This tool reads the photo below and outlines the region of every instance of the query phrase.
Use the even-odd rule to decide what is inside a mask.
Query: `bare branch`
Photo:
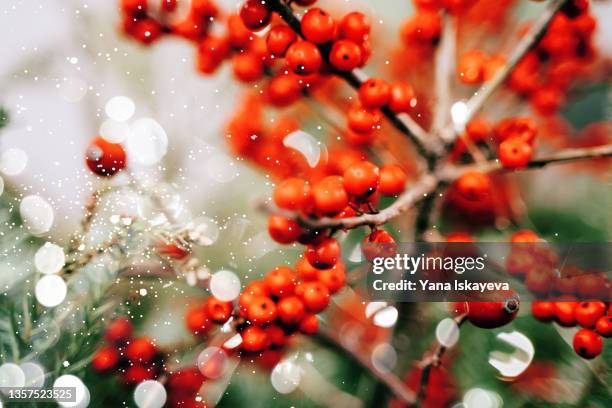
[[[362,353],[353,350],[344,345],[337,335],[336,332],[325,327],[319,327],[318,336],[323,340],[339,348],[343,351],[363,367],[390,390],[396,398],[407,404],[414,404],[416,401],[416,393],[412,390],[399,378],[391,372],[382,372],[376,369],[372,363],[370,358]]]
[[[261,203],[259,206],[263,211],[283,216],[289,218],[296,219],[305,226],[316,229],[337,227],[345,229],[351,229],[363,225],[381,225],[398,216],[414,206],[418,202],[423,199],[435,189],[438,184],[437,178],[427,174],[419,179],[416,183],[398,197],[395,202],[388,207],[375,214],[364,214],[359,216],[346,218],[331,218],[327,217],[315,219],[306,218],[294,212],[281,210],[274,207],[268,203]]]
[[[481,110],[487,100],[506,79],[510,74],[514,68],[520,61],[539,41],[545,33],[547,28],[555,15],[567,0],[552,0],[542,13],[538,19],[521,39],[509,56],[505,66],[497,71],[493,77],[481,86],[467,103],[467,114],[464,122],[467,123]]]
[[[541,168],[551,164],[558,164],[582,160],[612,157],[612,144],[608,144],[600,146],[584,148],[579,148],[565,149],[550,155],[534,159],[529,162],[526,167],[517,171]],[[447,182],[455,180],[464,174],[471,171],[484,172],[493,172],[505,170],[501,163],[497,160],[493,161],[489,161],[479,164],[460,166],[449,165],[442,168],[436,173],[439,179]]]
[[[439,136],[446,140],[453,134],[447,135],[443,128],[449,119],[451,96],[451,80],[455,66],[456,38],[456,26],[451,16],[445,14],[443,22],[443,28],[440,45],[439,45],[436,58],[435,77],[436,105],[432,127],[435,132],[439,132]]]
[[[417,407],[421,403],[426,396],[426,390],[429,383],[429,380],[432,368],[440,365],[442,357],[447,349],[447,347],[439,343],[438,343],[433,351],[430,355],[423,358],[419,365],[422,370],[421,375],[419,388],[415,404]],[[464,314],[454,318],[455,323],[460,327],[466,320],[467,316]]]
[[[414,145],[420,155],[429,160],[431,160],[433,156],[441,153],[442,149],[440,145],[430,138],[426,131],[407,114],[395,114],[389,107],[385,106],[380,109],[393,125],[397,129],[409,138]],[[303,37],[299,18],[294,13],[290,6],[281,0],[267,0],[266,3],[273,11],[277,12],[286,23],[291,28],[299,35]],[[345,80],[349,85],[355,89],[359,89],[362,83],[366,81],[368,77],[363,71],[356,69],[350,72],[346,72],[336,71],[335,74]],[[329,46],[325,45],[318,45],[323,58],[327,60],[329,52]]]

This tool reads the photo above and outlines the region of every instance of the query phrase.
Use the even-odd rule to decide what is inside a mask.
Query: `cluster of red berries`
[[[200,399],[198,399],[199,391],[206,378],[197,367],[191,367],[189,368],[183,368],[177,371],[170,373],[165,383],[165,387],[167,394],[166,404],[170,407],[175,408],[207,408],[207,404]]]
[[[453,148],[451,156],[452,160],[461,160],[468,151],[468,142],[480,149],[488,149],[490,145],[497,145],[497,156],[504,167],[510,169],[517,169],[525,167],[529,162],[533,155],[533,146],[538,130],[536,123],[531,118],[525,117],[515,117],[502,120],[493,127],[485,120],[481,118],[474,119],[467,126],[464,134],[458,139]]]
[[[458,388],[457,383],[452,373],[446,367],[446,363],[442,365],[431,367],[429,373],[428,381],[424,390],[424,396],[419,405],[424,408],[435,408],[452,406],[452,403],[457,400],[458,394]],[[406,375],[404,381],[407,386],[416,393],[418,393],[421,383],[423,368],[419,367],[413,367]],[[389,408],[407,408],[408,405],[398,400],[392,400],[389,405]]]
[[[370,31],[370,24],[363,14],[358,12],[349,13],[337,23],[332,16],[320,8],[310,8],[304,15],[300,24],[301,34],[304,40],[298,40],[297,35],[286,25],[278,24],[271,28],[267,38],[268,51],[276,58],[285,58],[288,68],[297,75],[305,76],[317,73],[322,67],[324,61],[328,61],[332,68],[338,71],[349,71],[365,64],[370,54],[368,39]],[[266,27],[272,20],[272,11],[265,1],[259,0],[247,0],[242,7],[240,15],[245,26],[252,30],[260,30]]]
[[[327,176],[311,185],[307,180],[295,177],[286,179],[279,183],[273,192],[273,199],[278,208],[298,212],[307,217],[320,217],[324,216],[342,218],[352,217],[364,213],[374,212],[377,204],[377,194],[396,196],[404,191],[407,176],[399,165],[385,165],[380,168],[368,161],[355,161],[347,166],[341,175]],[[307,246],[305,255],[313,266],[326,268],[334,264],[340,253],[339,245],[336,240],[328,236],[325,231],[304,228],[296,221],[285,217],[274,215],[269,218],[268,228],[273,239],[282,244],[290,244],[297,241]],[[389,234],[382,231],[377,231],[368,238],[379,240]]]
[[[485,52],[480,50],[473,50],[463,54],[459,59],[457,66],[457,75],[459,80],[466,84],[476,84],[488,81],[494,76],[497,71],[505,65],[506,59],[504,56],[499,54],[489,55]]]
[[[574,334],[573,347],[577,354],[586,359],[591,359],[596,357],[602,352],[603,346],[602,337],[612,337],[612,305],[598,300],[580,302],[570,297],[565,297],[561,299],[552,301],[534,301],[532,304],[532,313],[534,317],[542,321],[549,321],[554,320],[561,325],[567,327],[573,327],[577,325],[582,328]]]
[[[519,231],[512,236],[511,242],[514,244],[506,262],[506,269],[509,274],[524,280],[526,288],[530,291],[541,296],[577,296],[584,299],[592,298],[597,299],[605,298],[609,295],[611,285],[605,274],[594,271],[585,271],[575,266],[567,265],[560,266],[558,257],[554,250],[542,243],[538,243],[539,239],[537,235],[530,231]],[[558,267],[561,271],[560,276],[555,272]]]
[[[550,114],[555,112],[563,102],[563,94],[575,79],[585,72],[595,55],[595,51],[592,38],[596,27],[596,20],[589,12],[589,0],[571,0],[564,5],[561,11],[553,19],[544,36],[535,49],[526,55],[518,64],[510,75],[509,84],[512,89],[519,93],[528,97],[533,107],[541,114]]]
[[[474,0],[413,0],[416,7],[416,13],[404,21],[401,28],[400,35],[405,45],[410,48],[431,49],[438,43],[442,28],[442,18],[440,12],[443,9],[455,15],[458,15],[469,9],[475,2]]]
[[[93,139],[86,151],[86,166],[95,174],[102,177],[110,177],[114,175],[125,168],[127,161],[125,152],[122,145],[109,142],[98,136]]]
[[[164,371],[164,358],[150,337],[133,337],[133,326],[127,318],[121,317],[111,322],[106,329],[105,338],[107,344],[99,349],[91,361],[93,369],[101,373],[109,372],[114,369],[119,371],[122,382],[128,385],[135,385],[143,381],[157,378]]]

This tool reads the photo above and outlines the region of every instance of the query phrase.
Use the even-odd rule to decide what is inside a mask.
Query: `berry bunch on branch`
[[[275,367],[299,333],[323,337],[343,350],[356,353],[328,332],[322,313],[333,313],[332,297],[349,291],[347,283],[352,284],[343,239],[346,235],[359,236],[364,248],[362,256],[368,260],[381,254],[366,251],[367,244],[384,244],[393,250],[398,241],[475,242],[476,226],[496,226],[513,242],[541,241],[533,231],[512,232],[521,222],[515,173],[578,161],[589,161],[609,167],[612,150],[609,135],[590,139],[587,133],[561,131],[559,109],[571,99],[570,92],[580,79],[598,81],[607,76],[592,39],[597,25],[587,0],[550,0],[539,6],[537,18],[498,43],[482,44],[468,38],[482,21],[493,26],[508,18],[514,3],[471,0],[414,1],[415,13],[403,22],[398,34],[402,44],[398,51],[385,48],[369,16],[359,11],[320,6],[314,1],[246,0],[237,13],[226,13],[210,0],[174,1],[120,0],[123,32],[147,46],[167,36],[179,36],[194,45],[197,72],[210,76],[225,62],[230,64],[235,79],[246,84],[245,94],[228,124],[225,137],[233,154],[267,173],[276,182],[271,200],[263,199],[259,206],[268,216],[268,231],[272,239],[282,245],[303,245],[303,255],[292,266],[279,265],[231,295],[211,289],[212,295],[187,311],[186,326],[206,343],[226,333],[236,334],[221,341],[222,352],[250,358]],[[356,359],[404,404],[425,403],[431,379],[436,376],[448,345],[439,342],[418,364],[416,389],[392,374],[383,375],[365,359]],[[519,301],[510,293],[505,301],[462,302],[451,305],[456,329],[466,321],[483,330],[508,325],[518,315]],[[610,336],[606,303],[593,301],[583,307],[574,305],[568,313],[584,322],[573,343],[578,355],[589,359],[601,353],[601,336]],[[87,165],[100,176],[112,176],[126,163],[120,149],[95,140]],[[568,300],[555,299],[545,305],[534,303],[534,316],[544,319],[565,319],[553,311]],[[158,247],[162,254],[179,262],[190,257],[188,246],[170,244]],[[324,134],[309,131],[307,120],[314,117],[325,124]],[[426,64],[431,68],[423,78],[408,72]],[[380,68],[380,75],[365,74]]]

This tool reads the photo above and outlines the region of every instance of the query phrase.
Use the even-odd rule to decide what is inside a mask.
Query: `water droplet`
[[[44,275],[37,283],[35,289],[35,295],[38,302],[44,306],[49,307],[55,307],[63,302],[67,293],[67,286],[64,280],[60,276],[54,275]]]
[[[318,140],[308,133],[300,130],[291,133],[284,138],[283,141],[284,146],[294,149],[301,153],[306,159],[309,166],[313,168],[317,166],[321,156],[321,149]]]
[[[276,391],[282,394],[287,394],[293,392],[300,384],[302,373],[302,369],[292,361],[286,360],[277,364],[272,371],[270,378],[272,385]]]
[[[396,323],[398,318],[398,310],[393,306],[387,306],[376,313],[374,317],[373,322],[376,326],[387,328],[393,327]]]
[[[160,408],[164,406],[167,398],[167,394],[163,385],[157,381],[151,380],[146,380],[137,385],[134,391],[134,401],[139,408]]]
[[[143,118],[136,121],[131,125],[129,134],[126,143],[126,147],[130,158],[134,159],[137,163],[148,166],[158,163],[166,154],[168,146],[168,138],[166,132],[158,122],[150,118]]]
[[[114,120],[119,122],[123,122],[128,120],[134,115],[135,109],[135,105],[133,101],[128,97],[124,96],[115,96],[108,101],[105,106],[105,111],[108,117]]]
[[[35,266],[38,271],[44,274],[51,274],[59,272],[65,264],[65,255],[62,247],[51,243],[47,242],[37,250],[34,260]]]
[[[100,127],[99,132],[100,136],[107,141],[113,143],[121,143],[125,141],[128,137],[130,129],[129,124],[111,119],[107,119],[109,120],[104,121]]]
[[[213,274],[210,280],[210,290],[213,296],[222,301],[232,301],[238,297],[240,293],[240,289],[241,285],[240,280],[236,274],[227,270],[222,270]]]
[[[452,318],[446,318],[439,322],[436,328],[436,338],[440,344],[446,347],[451,347],[455,345],[458,341],[460,332],[457,324]]]
[[[10,148],[3,152],[0,158],[0,171],[6,175],[10,176],[14,176],[18,175],[23,172],[27,165],[28,157],[26,153],[22,150],[18,148]]]
[[[39,196],[33,195],[22,198],[20,205],[20,213],[26,226],[32,234],[37,235],[43,234],[49,231],[53,224],[54,218],[54,214],[53,209],[47,201]]]

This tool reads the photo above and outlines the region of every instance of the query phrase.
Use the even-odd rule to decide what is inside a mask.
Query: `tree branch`
[[[393,125],[397,129],[409,138],[420,155],[430,161],[432,160],[434,156],[441,153],[442,147],[429,138],[427,132],[407,114],[395,114],[387,105],[380,109]],[[266,0],[266,4],[273,11],[279,14],[289,27],[295,31],[299,36],[303,37],[299,18],[294,13],[290,6],[281,0]],[[352,87],[356,90],[369,78],[363,71],[356,69],[350,72],[335,71],[334,73],[343,79]],[[329,44],[318,45],[324,60],[328,61],[328,57],[330,48]]]
[[[520,61],[539,41],[545,33],[548,26],[555,15],[567,0],[553,0],[542,13],[538,19],[521,39],[509,56],[505,66],[497,71],[493,77],[479,88],[467,103],[467,114],[463,123],[468,123],[482,108],[487,100],[506,79],[510,74],[514,68]]]
[[[550,164],[560,164],[575,161],[602,158],[612,157],[612,144],[609,144],[600,146],[584,148],[579,148],[565,149],[547,156],[545,156],[531,160],[524,169],[517,169],[517,171],[542,168]],[[506,170],[498,160],[493,161],[488,161],[480,164],[476,164],[461,166],[448,165],[439,170],[436,175],[439,179],[447,182],[455,180],[465,173],[472,171],[489,173]]]
[[[423,358],[419,364],[420,368],[422,369],[418,393],[414,405],[419,406],[426,396],[426,390],[429,383],[429,380],[432,368],[440,365],[442,357],[447,349],[447,347],[439,343],[438,343],[431,355]],[[455,316],[454,321],[459,327],[466,321],[467,315]]]
[[[407,404],[414,404],[416,401],[416,394],[399,378],[394,374],[390,372],[381,372],[374,367],[369,357],[349,348],[343,344],[334,331],[324,327],[320,327],[318,333],[318,337],[326,342],[331,344],[344,352],[368,371],[373,376],[388,388],[396,398]]]
[[[434,132],[438,132],[440,137],[444,140],[452,138],[452,134],[448,135],[443,128],[449,117],[451,96],[451,86],[450,84],[454,69],[455,63],[456,31],[455,23],[450,15],[444,14],[443,28],[440,45],[439,45],[436,58],[435,79],[436,105],[432,127]]]
[[[359,216],[346,218],[332,218],[326,217],[315,219],[304,217],[297,213],[289,211],[281,210],[268,203],[262,203],[258,206],[262,211],[298,220],[302,224],[308,227],[317,229],[324,228],[337,228],[350,229],[364,225],[381,225],[398,216],[414,206],[417,203],[434,191],[438,183],[436,178],[428,174],[421,177],[416,183],[398,197],[395,202],[388,207],[375,214],[364,214]]]

